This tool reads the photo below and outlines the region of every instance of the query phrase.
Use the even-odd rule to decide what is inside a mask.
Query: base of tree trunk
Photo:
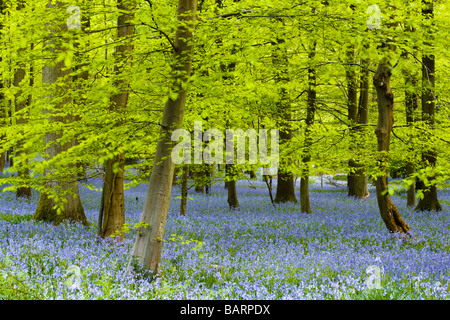
[[[22,198],[31,199],[32,196],[31,187],[19,187],[17,190],[16,194],[16,198]]]
[[[56,209],[53,209],[56,203],[52,199],[48,198],[47,194],[41,193],[35,214],[33,215],[33,219],[37,221],[41,221],[50,222],[55,225],[59,225],[63,222],[79,222],[88,227],[89,222],[87,221],[80,197],[78,195],[76,199],[73,199],[72,195],[67,195],[68,201],[71,205],[69,209],[67,205],[64,206],[64,212],[58,216]]]
[[[6,156],[5,152],[1,153],[0,154],[0,172],[3,172],[4,167],[5,163],[5,156]]]
[[[410,185],[407,190],[407,206],[410,207],[414,207],[416,203],[415,190],[415,185],[414,183]],[[415,171],[414,165],[412,163],[408,162],[407,165],[407,176],[410,177]]]
[[[294,180],[293,175],[291,174],[283,173],[279,172],[278,175],[276,195],[275,196],[274,203],[278,203],[289,202],[297,203],[298,202],[295,195]]]
[[[370,194],[368,190],[368,180],[366,176],[356,173],[354,174],[349,174],[347,178],[348,194],[349,197],[354,197],[358,199],[364,199],[368,198]]]
[[[227,201],[229,205],[229,209],[232,210],[239,210],[240,206],[238,201],[236,189],[236,181],[231,180],[233,181],[226,181],[228,193],[228,197]]]
[[[437,190],[436,186],[431,186],[428,190],[424,190],[423,195],[424,193],[424,195],[423,199],[420,199],[415,209],[417,211],[433,211],[438,212],[443,211],[443,208],[439,202],[437,196]]]
[[[308,176],[300,179],[300,196],[301,212],[304,213],[310,214],[312,213],[310,205],[309,194],[309,178]]]

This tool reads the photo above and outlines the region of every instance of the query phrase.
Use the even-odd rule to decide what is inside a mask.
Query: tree
[[[174,61],[172,67],[170,94],[164,109],[162,124],[149,185],[145,206],[140,221],[149,225],[139,230],[131,255],[128,269],[140,266],[154,273],[158,272],[160,265],[160,260],[166,220],[170,202],[174,165],[170,156],[173,144],[170,133],[182,123],[187,93],[187,82],[190,75],[193,47],[193,32],[195,27],[197,6],[197,0],[178,0],[178,24],[174,43],[173,41]],[[172,97],[176,94],[176,98]]]
[[[5,96],[3,92],[4,84],[3,74],[0,78],[0,117],[1,125],[3,126],[6,121],[5,120],[6,107],[5,104]],[[4,0],[0,0],[0,32],[2,31],[3,27],[4,4]],[[5,161],[6,152],[2,151],[1,153],[0,151],[0,172],[3,172]],[[0,63],[1,63],[3,59],[2,55],[0,55]]]
[[[316,110],[316,72],[314,59],[316,54],[316,41],[315,39],[310,42],[308,50],[308,73],[307,106],[305,126],[304,151],[302,158],[302,166],[301,168],[302,172],[300,184],[300,196],[301,212],[311,214],[311,209],[309,197],[309,168],[311,160],[311,146],[312,142],[311,135],[311,128],[314,123],[314,119]]]
[[[280,87],[278,100],[276,104],[277,112],[277,118],[279,126],[281,126],[280,135],[280,142],[282,146],[286,146],[292,141],[291,109],[289,94],[285,86],[289,81],[287,76],[288,72],[288,64],[289,64],[285,47],[284,48],[285,43],[284,39],[278,38],[274,44],[273,42],[273,62],[275,69],[275,83]],[[277,188],[274,203],[290,202],[297,203],[297,200],[295,196],[294,177],[289,168],[290,164],[288,159],[283,157],[280,162],[280,166],[278,171]]]
[[[397,232],[401,234],[407,234],[410,228],[400,215],[398,209],[392,201],[388,191],[387,172],[387,168],[390,139],[390,136],[394,121],[394,116],[393,111],[394,105],[394,98],[390,83],[392,68],[387,57],[383,57],[379,63],[376,73],[373,78],[373,83],[377,92],[378,114],[378,122],[375,132],[377,137],[379,157],[378,158],[378,167],[379,173],[376,179],[376,187],[377,201],[381,216],[388,230],[393,233]]]
[[[431,32],[425,34],[427,39],[425,52],[423,52],[422,61],[422,85],[423,89],[422,96],[422,120],[427,127],[434,130],[435,120],[435,99],[434,95],[435,81],[435,57],[432,50],[433,33]],[[422,182],[423,189],[423,196],[419,201],[415,209],[419,211],[442,211],[443,209],[437,198],[437,188],[435,182],[436,176],[434,175],[426,177],[427,183]],[[436,166],[437,156],[436,151],[431,147],[422,152],[422,163],[432,169]],[[423,0],[424,7],[422,11],[425,21],[431,24],[429,28],[433,26],[433,1],[427,0]],[[424,134],[429,137],[429,132]]]
[[[103,223],[101,236],[105,238],[122,229],[125,222],[124,181],[125,153],[121,152],[106,161],[105,168],[105,175],[103,187],[103,211]],[[131,53],[133,49],[132,44],[126,43],[122,43],[116,47],[115,54],[114,79],[114,84],[118,92],[111,97],[111,102],[110,111],[119,114],[119,118],[124,118],[124,110],[127,106],[129,91],[129,79],[125,76],[128,76],[131,63]],[[134,17],[134,12],[136,4],[134,0],[118,0],[117,7],[120,13],[117,22],[117,35],[118,41],[125,40],[133,35],[134,31],[134,27],[131,23]],[[123,234],[117,238],[120,242],[123,238]]]
[[[52,222],[58,224],[64,221],[80,222],[87,226],[88,224],[79,195],[78,183],[76,176],[70,173],[76,172],[76,165],[72,164],[67,164],[67,170],[68,174],[62,174],[61,170],[56,170],[46,169],[45,174],[48,178],[41,193],[37,207],[32,219]],[[49,117],[49,122],[60,124],[73,121],[73,116],[69,114],[64,110],[70,102],[70,98],[64,97],[64,91],[69,87],[71,68],[65,68],[65,61],[56,62],[52,60],[42,69],[42,82],[48,85],[49,95],[47,98],[48,103],[44,110],[44,114]],[[63,135],[54,129],[54,132],[48,131],[45,134],[46,153],[49,155],[49,162],[75,145],[74,139],[64,143],[59,142]],[[50,52],[54,54],[62,50],[61,45],[63,41],[67,41],[61,34],[68,29],[66,21],[58,25],[53,24],[50,31],[49,38],[47,42],[47,46],[52,45]],[[63,204],[57,202],[54,194],[50,196],[47,190],[63,191]],[[53,4],[49,1],[47,8],[61,10],[65,5],[61,2],[57,2]],[[61,83],[61,87],[55,86],[56,82]],[[66,115],[59,115],[63,113]]]
[[[26,96],[22,87],[25,87],[26,73],[26,67],[23,61],[19,63],[19,64],[14,72],[13,86],[17,89],[14,99],[15,106],[14,111],[16,118],[17,116],[16,125],[24,125],[27,121],[26,112],[25,112],[30,103],[31,96]],[[29,174],[28,161],[26,158],[15,163],[19,165],[18,174],[19,178],[24,177],[24,181],[25,180],[29,179]],[[27,186],[20,186],[16,192],[16,197],[30,199],[31,197],[31,187]],[[23,144],[23,141],[19,141],[16,150],[16,155],[19,159],[21,153],[27,153],[27,150],[22,150],[21,144]],[[17,11],[23,10],[26,3],[22,0],[17,3]]]

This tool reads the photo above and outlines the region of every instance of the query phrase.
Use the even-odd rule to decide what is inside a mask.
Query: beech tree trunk
[[[102,234],[100,235],[104,238],[108,237],[117,231],[121,230],[125,222],[125,212],[123,182],[124,176],[125,158],[125,154],[121,153],[106,161],[105,167],[104,192],[104,202]],[[131,62],[130,55],[133,49],[133,44],[122,44],[116,47],[114,56],[115,60],[114,73],[115,78],[114,85],[121,91],[111,97],[111,101],[110,111],[116,113],[119,117],[123,117],[123,113],[127,106],[129,93],[129,80],[123,76],[130,68]],[[117,25],[117,37],[119,42],[124,38],[130,37],[134,32],[134,26],[129,25],[134,17],[134,12],[136,4],[134,0],[119,0],[117,6],[121,13],[118,18]],[[114,239],[121,242],[123,235]],[[117,125],[123,125],[123,120]]]
[[[235,166],[231,164],[227,164],[225,165],[225,169],[226,177],[228,178],[225,183],[228,192],[228,196],[227,201],[229,205],[230,210],[239,210],[240,206],[238,201],[236,187],[236,177],[237,175]]]
[[[405,95],[406,124],[410,125],[414,123],[414,110],[418,108],[418,96],[414,89],[417,87],[417,82],[412,73],[404,69],[405,83],[405,88],[406,86]],[[406,164],[407,176],[409,179],[415,172],[415,166],[413,158],[414,148],[411,146],[407,148],[409,153],[408,157],[409,159]],[[407,207],[415,207],[415,183],[412,183],[407,190]],[[409,139],[409,143],[411,144],[411,139]]]
[[[140,228],[131,255],[128,267],[136,270],[140,266],[156,274],[160,268],[161,252],[167,215],[170,202],[173,174],[175,166],[171,158],[171,151],[174,145],[171,139],[171,132],[181,124],[185,107],[187,90],[185,85],[189,79],[192,61],[194,23],[197,18],[196,14],[197,8],[197,0],[178,0],[178,23],[174,44],[174,62],[172,66],[171,83],[171,90],[178,93],[176,100],[169,99],[165,105],[162,122],[162,127],[157,145],[153,168],[150,179],[149,187],[141,220],[149,226]]]
[[[357,73],[354,69],[354,66],[348,66],[346,72],[348,92],[348,100],[347,104],[348,110],[348,119],[351,127],[350,132],[351,141],[350,150],[357,158],[351,158],[348,162],[350,170],[347,177],[348,195],[360,199],[366,198],[369,195],[367,183],[367,178],[365,174],[365,168],[364,161],[359,151],[362,149],[362,144],[359,135],[363,130],[361,127],[357,128],[352,128],[358,124],[367,124],[368,120],[368,93],[369,87],[368,70],[363,71],[361,76],[360,97],[358,105]],[[347,57],[350,63],[355,63],[354,48],[348,51]],[[368,60],[364,60],[363,64],[368,64]]]
[[[400,215],[397,208],[392,201],[388,191],[387,170],[390,136],[394,121],[393,105],[394,97],[390,85],[391,67],[387,58],[382,58],[373,79],[373,83],[377,92],[378,114],[378,123],[375,131],[377,138],[379,155],[377,160],[379,173],[376,179],[376,185],[377,201],[381,216],[388,230],[393,233],[397,232],[401,234],[407,234],[410,228]]]
[[[204,182],[205,174],[203,166],[203,164],[199,164],[194,166],[194,178],[195,186],[194,191],[197,193],[204,193]]]
[[[2,83],[4,82],[3,75],[0,75],[0,125],[5,125],[6,111],[5,101],[5,97],[3,93],[4,84]],[[5,152],[0,152],[0,172],[3,172],[5,161],[6,152],[4,151]],[[4,15],[3,14],[4,7],[3,0],[0,0],[0,15]],[[0,33],[3,28],[3,25],[0,20]],[[1,62],[3,58],[0,54],[0,62]],[[1,136],[0,139],[2,138]]]
[[[31,101],[31,98],[24,96],[23,91],[24,93],[23,87],[25,87],[26,66],[22,62],[14,72],[13,86],[18,88],[14,98],[15,104],[14,113],[16,114],[24,110],[28,106]],[[18,177],[24,180],[22,183],[29,179],[28,159],[21,159],[19,164],[18,173]],[[17,188],[16,194],[16,198],[22,198],[31,199],[31,187],[22,185]],[[16,148],[16,158],[19,159],[22,154],[27,153],[27,150],[23,150],[22,146],[24,141],[20,139]],[[18,114],[16,122],[17,125],[25,125],[27,122],[27,118],[19,115]],[[17,4],[17,10],[22,10],[24,7],[24,1],[20,0]]]
[[[181,194],[180,211],[180,215],[185,217],[186,213],[186,208],[188,192],[188,173],[189,169],[188,165],[183,165],[182,169],[181,184]]]
[[[435,58],[434,54],[428,52],[424,52],[422,58],[422,85],[423,89],[422,96],[422,119],[425,125],[432,129],[434,128],[435,120],[435,99],[434,95],[435,81]],[[423,193],[424,197],[420,199],[415,209],[419,211],[444,211],[438,200],[437,193],[437,188],[435,184],[431,184],[430,186],[424,186]],[[422,153],[422,164],[425,166],[436,167],[437,155],[435,148],[431,147]],[[433,1],[429,0],[423,0],[422,2],[427,6],[421,11],[425,19],[434,19],[433,8]],[[433,35],[426,32],[428,43],[425,43],[425,47],[427,51],[432,51]],[[431,177],[427,177],[428,181],[433,181],[436,177],[432,175]]]
[[[287,90],[284,86],[290,80],[287,76],[288,72],[288,61],[286,49],[279,47],[285,43],[284,39],[277,39],[276,43],[273,43],[274,47],[272,55],[273,62],[277,69],[275,76],[275,82],[280,86],[279,93],[279,100],[276,104],[277,112],[277,121],[280,128],[280,142],[281,146],[288,146],[292,139],[291,108]],[[292,202],[297,203],[294,185],[294,177],[289,168],[291,160],[286,157],[281,157],[279,164],[276,193],[274,203]]]
[[[311,159],[311,150],[310,150],[312,142],[311,135],[311,127],[314,123],[314,119],[316,108],[316,72],[313,61],[316,53],[316,42],[314,41],[311,46],[308,56],[310,66],[308,68],[308,86],[307,109],[306,121],[305,136],[305,143],[304,154],[302,158],[302,171],[300,183],[300,196],[301,212],[311,214],[312,214],[309,197],[309,167]]]
[[[88,225],[79,194],[77,176],[70,173],[76,172],[76,164],[67,164],[68,174],[56,177],[52,176],[55,172],[50,168],[45,169],[45,175],[50,178],[45,184],[45,189],[63,192],[65,200],[62,213],[58,214],[55,208],[56,203],[53,197],[51,199],[45,191],[41,192],[39,202],[32,219],[50,222],[58,224],[64,221],[75,222],[80,222],[85,225]],[[53,104],[54,111],[44,107],[44,113],[50,114],[49,119],[50,122],[72,122],[74,117],[69,114],[63,116],[57,115],[54,113],[63,112],[65,107],[70,103],[70,98],[59,98],[57,103],[50,101],[57,97],[61,97],[67,92],[69,85],[54,88],[51,96],[47,96],[49,104]],[[57,82],[58,79],[65,78],[65,82],[70,82],[71,78],[67,76],[72,72],[72,68],[65,68],[64,61],[62,61],[53,66],[47,65],[43,67],[42,74],[42,82],[51,85]],[[61,138],[61,134],[53,132],[46,132],[45,137],[46,151],[50,159],[74,146],[76,142],[73,140],[63,145],[55,142]],[[57,33],[67,31],[66,21],[60,25],[53,25],[48,42],[57,42],[52,51],[57,52],[61,50],[61,41],[69,41],[66,39],[59,39]],[[64,4],[60,2],[53,4],[49,2],[46,7],[52,10],[63,10]]]

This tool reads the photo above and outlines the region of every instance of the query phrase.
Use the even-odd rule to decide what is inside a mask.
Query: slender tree
[[[123,190],[124,178],[125,153],[123,152],[107,160],[105,166],[105,171],[103,201],[103,223],[101,236],[105,238],[113,234],[122,228],[125,222],[124,188]],[[124,43],[117,46],[114,55],[115,64],[114,69],[114,85],[118,92],[111,97],[110,111],[118,114],[122,119],[124,111],[128,104],[129,88],[129,80],[125,76],[130,68],[131,60],[131,53],[133,49],[133,45],[129,43]],[[134,34],[134,27],[131,23],[134,18],[134,12],[136,4],[134,0],[118,0],[117,7],[120,13],[117,22],[117,41],[123,41]],[[123,240],[123,234],[115,239]]]
[[[394,116],[393,109],[394,98],[390,83],[392,68],[387,57],[383,57],[380,61],[375,76],[374,74],[373,83],[377,92],[378,114],[378,123],[375,131],[377,138],[379,155],[377,160],[379,173],[376,179],[376,188],[377,200],[381,216],[387,228],[391,232],[397,232],[401,234],[407,234],[410,228],[400,215],[398,209],[392,201],[388,191],[387,172],[387,165],[389,158],[390,135],[394,122]]]
[[[25,112],[31,101],[31,96],[25,96],[23,88],[27,85],[25,84],[26,76],[26,66],[24,62],[20,62],[17,68],[14,72],[13,86],[16,87],[16,92],[14,100],[15,104],[14,112],[17,116],[16,125],[25,125],[27,122],[27,116],[20,114]],[[19,165],[18,172],[18,176],[24,180],[29,180],[29,174],[28,161],[26,157],[25,159],[20,159],[20,163],[15,163]],[[30,199],[32,195],[31,192],[31,187],[27,186],[21,186],[17,188],[16,195],[17,198],[23,198]],[[16,149],[16,156],[19,160],[22,153],[26,154],[28,150],[23,150],[22,145],[24,141],[20,140]],[[25,2],[22,0],[17,2],[17,10],[19,11],[25,8]]]
[[[422,94],[422,120],[426,126],[432,130],[434,129],[435,121],[435,98],[434,94],[435,82],[435,58],[432,47],[433,45],[433,31],[425,33],[426,40],[425,47],[422,58],[422,85],[423,89]],[[433,176],[430,176],[426,178],[430,182],[429,186],[422,182],[423,196],[419,201],[415,209],[419,211],[442,211],[443,209],[438,200],[436,184],[432,182],[437,177]],[[435,149],[429,146],[422,154],[422,164],[434,168],[436,165],[437,157],[437,153]],[[434,25],[433,0],[423,0],[424,7],[422,11],[425,21],[429,23],[431,27]],[[427,29],[431,29],[429,26]],[[427,132],[425,135],[429,135]]]
[[[51,222],[58,224],[64,221],[79,222],[88,225],[79,194],[77,177],[73,175],[53,176],[57,174],[56,170],[51,168],[46,168],[45,174],[48,178],[45,183],[44,189],[41,193],[37,207],[33,219]],[[47,97],[48,103],[45,107],[44,112],[49,117],[49,121],[55,124],[59,124],[71,122],[74,120],[72,115],[63,109],[70,105],[70,100],[65,93],[71,80],[70,75],[73,68],[66,68],[64,61],[56,62],[51,61],[42,69],[42,82],[48,86],[48,90],[52,93]],[[74,139],[62,144],[58,141],[62,135],[58,131],[49,130],[45,135],[46,152],[50,160],[73,147],[76,143]],[[63,38],[62,33],[68,29],[66,21],[62,24],[55,24],[50,27],[51,28],[47,45],[52,44],[51,53],[55,54],[62,50],[62,42],[69,40]],[[61,214],[54,208],[61,204],[56,202],[54,196],[50,197],[46,190],[61,191],[64,195],[64,201]],[[57,2],[53,4],[49,2],[46,7],[51,10],[62,10],[66,6],[61,2]],[[76,164],[67,164],[68,172],[76,172]],[[60,86],[55,86],[57,82],[64,83]]]
[[[185,217],[186,213],[186,209],[188,190],[188,173],[189,169],[188,165],[184,164],[182,168],[182,173],[180,181],[181,187],[181,194],[180,211],[180,215]]]
[[[275,82],[280,86],[279,91],[279,99],[276,104],[277,112],[277,122],[279,123],[280,131],[280,142],[282,147],[287,145],[291,142],[292,138],[291,105],[290,104],[289,95],[285,86],[289,81],[288,74],[288,61],[286,49],[284,47],[285,39],[278,38],[272,45],[274,46],[272,59],[276,70],[275,77]],[[289,168],[290,162],[289,160],[283,157],[280,161],[280,167],[279,165],[276,193],[274,203],[291,202],[297,203],[294,185],[294,176]]]
[[[316,69],[314,65],[314,60],[316,53],[316,40],[312,40],[308,50],[309,50],[308,55],[308,81],[306,121],[304,146],[305,144],[302,160],[300,187],[300,196],[301,212],[311,214],[311,209],[309,195],[309,169],[311,158],[311,147],[312,141],[311,132],[311,128],[314,123],[314,119],[317,105],[316,96]]]
[[[186,84],[189,79],[192,61],[193,43],[193,32],[195,27],[197,6],[197,0],[178,0],[178,24],[173,44],[174,54],[174,62],[172,66],[171,83],[170,91],[177,93],[177,97],[173,99],[173,93],[165,105],[162,122],[162,127],[157,145],[153,168],[150,179],[149,187],[143,213],[140,221],[149,225],[139,230],[130,258],[128,269],[140,266],[154,273],[159,271],[162,246],[167,215],[170,202],[174,164],[170,156],[173,145],[171,138],[171,132],[181,124],[185,107],[187,91]]]
[[[6,114],[5,97],[3,92],[4,86],[4,82],[3,75],[1,75],[0,78],[0,124],[4,126]],[[4,9],[4,1],[0,0],[0,34],[1,34],[3,27],[3,22],[2,24],[3,19]],[[6,151],[0,152],[0,172],[3,172],[4,167],[5,163],[6,152],[4,152]],[[3,58],[0,54],[0,63],[2,62]],[[1,136],[0,139],[2,138]]]

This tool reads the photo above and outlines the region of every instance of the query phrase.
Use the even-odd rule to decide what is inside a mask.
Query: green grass
[[[32,216],[31,214],[27,215],[8,214],[4,214],[0,213],[0,220],[8,221],[9,222],[13,224],[19,224],[19,223],[32,220]]]

